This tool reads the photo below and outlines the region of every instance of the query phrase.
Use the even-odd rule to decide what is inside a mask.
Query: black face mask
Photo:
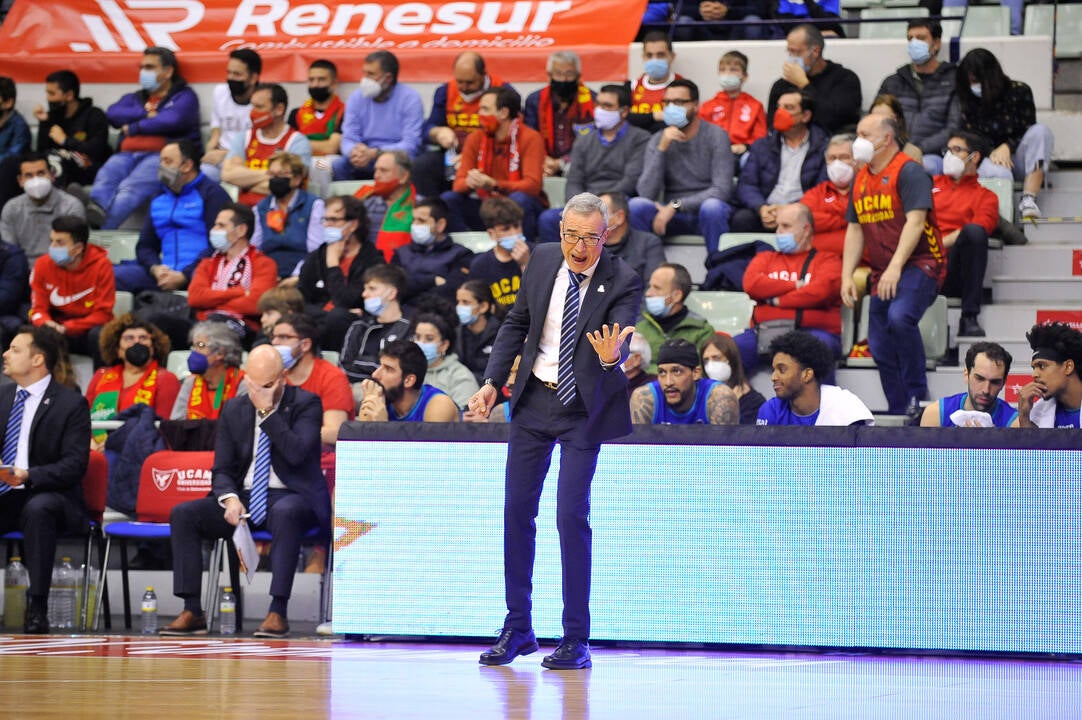
[[[551,80],[550,83],[551,92],[559,98],[566,100],[571,100],[575,95],[579,85],[578,81],[563,81]]]
[[[291,183],[291,179],[287,177],[271,177],[268,182],[270,192],[275,198],[280,199],[286,197],[292,190]]]
[[[239,104],[241,104],[241,99],[247,92],[249,88],[247,81],[232,80],[228,80],[227,83],[232,99]]]
[[[125,359],[134,366],[141,367],[147,364],[151,357],[151,349],[141,343],[133,345],[126,349],[125,354]]]
[[[323,103],[330,99],[331,95],[331,88],[326,86],[322,87],[309,87],[308,92],[313,101],[317,103]]]

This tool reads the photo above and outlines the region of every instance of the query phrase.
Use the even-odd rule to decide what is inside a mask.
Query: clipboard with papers
[[[249,585],[253,582],[259,562],[259,553],[247,522],[243,519],[236,525],[233,535],[233,542],[237,552],[241,570],[245,575]]]

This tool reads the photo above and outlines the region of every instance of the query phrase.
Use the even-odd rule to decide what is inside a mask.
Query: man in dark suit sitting
[[[519,376],[509,402],[512,410],[505,483],[504,536],[505,593],[508,613],[496,644],[479,657],[483,665],[502,665],[538,649],[531,621],[531,595],[538,502],[555,442],[561,444],[561,463],[557,496],[557,523],[561,545],[564,635],[556,651],[542,660],[545,668],[576,669],[591,667],[589,596],[591,570],[590,487],[601,443],[632,432],[626,376],[619,366],[628,353],[625,343],[633,331],[642,296],[642,281],[635,271],[603,249],[609,226],[606,204],[594,194],[582,193],[567,201],[560,226],[561,243],[538,245],[524,274],[517,298],[495,341],[481,388],[469,401],[469,410],[487,417],[517,355],[521,353]]]
[[[254,529],[268,529],[273,535],[270,554],[272,576],[270,609],[255,637],[287,637],[289,628],[286,616],[301,542],[305,534],[317,525],[329,533],[331,521],[330,496],[320,465],[320,433],[323,411],[319,397],[286,383],[281,355],[274,346],[264,345],[250,351],[244,381],[249,395],[228,400],[220,414],[210,496],[174,507],[170,521],[174,568],[174,594],[184,600],[184,612],[160,631],[164,635],[207,634],[207,623],[201,607],[202,540],[230,537],[242,518]]]
[[[56,381],[52,376],[63,341],[58,332],[46,327],[20,329],[3,355],[3,370],[14,382],[0,386],[0,429],[3,433],[0,475],[0,533],[18,530],[24,534],[25,559],[29,572],[29,598],[24,628],[27,633],[48,633],[47,603],[58,536],[62,533],[74,533],[86,528],[86,514],[81,482],[88,465],[91,424],[88,403],[80,394]]]

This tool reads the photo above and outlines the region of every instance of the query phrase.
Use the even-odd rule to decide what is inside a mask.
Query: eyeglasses
[[[953,154],[958,155],[968,155],[970,151],[965,147],[957,145],[947,146],[947,150]]]
[[[270,338],[272,343],[280,340],[289,341],[296,340],[300,337],[296,335],[280,334],[273,334]]]
[[[564,231],[561,235],[563,242],[573,245],[578,245],[581,241],[586,247],[591,248],[596,246],[602,241],[602,237],[598,235],[583,235]]]
[[[209,343],[205,341],[197,341],[193,343],[193,347],[201,350],[206,349],[210,347]]]
[[[325,216],[322,220],[322,224],[325,226],[347,222],[347,218],[343,217],[329,217]]]

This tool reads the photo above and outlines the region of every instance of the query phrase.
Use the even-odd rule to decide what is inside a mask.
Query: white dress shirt
[[[569,269],[565,259],[556,275],[539,342],[538,351],[532,370],[533,375],[544,382],[556,383],[558,379],[559,364],[559,353],[564,307],[567,291],[570,281],[568,274]],[[582,303],[600,258],[584,272],[579,287],[579,305],[581,318]]]
[[[29,454],[30,432],[31,426],[36,413],[42,401],[46,389],[52,379],[51,375],[46,375],[45,377],[24,388],[18,388],[27,390],[30,394],[25,400],[14,467],[29,470]]]

